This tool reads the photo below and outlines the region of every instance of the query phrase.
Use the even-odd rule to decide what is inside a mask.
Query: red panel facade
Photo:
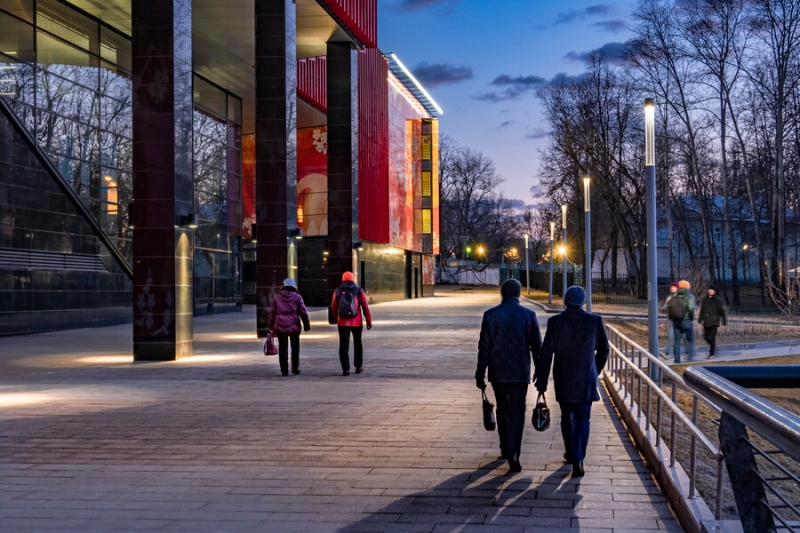
[[[388,65],[384,56],[378,49],[372,48],[358,52],[359,112],[358,192],[359,200],[359,238],[377,243],[390,244],[389,175]]]
[[[323,112],[327,112],[327,91],[326,87],[327,83],[326,57],[323,56],[297,60],[297,94],[302,98]]]
[[[377,48],[377,0],[318,0],[320,4],[327,8],[339,21],[343,25],[367,48]]]

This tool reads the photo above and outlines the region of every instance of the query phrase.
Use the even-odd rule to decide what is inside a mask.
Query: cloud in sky
[[[536,75],[520,76],[513,77],[509,75],[504,74],[495,78],[491,83],[491,85],[504,88],[503,90],[482,93],[472,96],[476,100],[495,103],[503,101],[519,99],[524,94],[540,87],[548,81],[544,78]]]
[[[451,7],[455,6],[460,0],[397,0],[388,5],[388,9],[400,13],[408,14],[416,12],[441,5],[445,5]]]
[[[602,54],[607,62],[613,64],[620,64],[624,63],[624,59],[628,51],[627,43],[614,42],[610,42],[594,50],[587,52],[580,52],[571,51],[562,58],[571,61],[585,61],[593,53],[598,53]]]
[[[499,126],[499,128],[506,128],[511,127],[517,124],[518,124],[518,122],[514,120],[509,120],[502,122]]]
[[[509,199],[508,202],[509,206],[513,209],[520,211],[524,211],[526,207],[526,202],[522,200],[518,199]]]
[[[630,25],[625,21],[621,19],[612,19],[610,20],[600,21],[592,24],[592,26],[604,31],[612,33],[619,33],[630,29]]]
[[[548,130],[541,128],[536,128],[525,135],[525,139],[541,139],[546,138],[550,136],[552,132]]]
[[[590,6],[582,10],[570,10],[565,12],[559,13],[555,22],[556,25],[563,24],[568,24],[579,20],[583,20],[590,17],[607,16],[614,14],[617,10],[613,6],[605,4],[600,4],[596,5]]]
[[[473,72],[472,68],[465,66],[458,66],[447,64],[432,64],[424,62],[419,64],[412,69],[415,77],[424,85],[429,88],[434,88],[442,85],[455,84],[473,78]]]

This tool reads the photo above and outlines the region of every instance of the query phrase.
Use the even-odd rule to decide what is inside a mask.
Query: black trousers
[[[510,459],[515,457],[518,459],[520,454],[525,421],[526,402],[528,383],[492,383],[497,406],[497,422],[500,445],[502,455]]]
[[[363,326],[338,326],[339,338],[339,356],[342,370],[346,371],[350,369],[349,354],[349,344],[350,336],[352,333],[354,348],[354,364],[356,369],[363,367],[363,349],[362,340]]]
[[[718,328],[720,326],[704,326],[704,333],[703,331],[704,340],[709,343],[710,347],[710,354],[711,356],[715,355],[716,345],[716,339]]]
[[[299,357],[300,335],[299,333],[297,334],[289,335],[277,334],[279,345],[279,363],[282,374],[287,375],[289,370],[288,365],[288,356],[289,344],[291,344],[291,351],[292,371],[295,372],[299,369]]]
[[[576,403],[559,402],[561,413],[561,428],[567,459],[573,463],[584,460],[588,444],[590,425],[590,421],[592,402]]]

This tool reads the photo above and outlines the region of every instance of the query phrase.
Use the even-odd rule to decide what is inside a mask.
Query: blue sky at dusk
[[[547,130],[535,92],[542,82],[558,75],[578,75],[585,69],[581,55],[603,46],[612,59],[620,44],[630,38],[631,16],[636,2],[608,2],[569,0],[558,2],[534,0],[379,0],[379,46],[386,53],[393,52],[415,72],[444,111],[440,121],[440,130],[462,144],[480,151],[492,158],[505,181],[503,189],[508,199],[519,200],[517,206],[534,203],[530,190],[536,184],[540,149],[547,145]]]

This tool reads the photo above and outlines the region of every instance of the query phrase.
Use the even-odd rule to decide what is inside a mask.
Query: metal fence
[[[651,466],[668,455],[668,465],[658,470],[660,484],[681,487],[676,461],[679,455],[688,463],[688,489],[684,496],[690,500],[699,497],[698,484],[703,486],[703,499],[713,510],[714,520],[722,519],[724,505],[723,496],[732,490],[744,533],[800,532],[800,478],[800,417],[725,379],[725,372],[758,375],[760,380],[738,380],[742,386],[799,388],[800,367],[758,367],[689,367],[684,377],[612,326],[607,327],[612,352],[603,378],[611,392],[647,430],[640,433],[641,438],[656,451],[666,442],[669,452],[656,452],[650,457],[643,451]],[[721,416],[720,436],[721,446],[697,425],[700,409]],[[714,467],[705,469],[702,477],[697,477],[700,464]],[[754,452],[761,459],[761,469],[752,458]],[[727,468],[730,483],[723,477],[723,463]],[[786,455],[786,461],[775,460],[778,453]],[[756,434],[749,438],[745,425]],[[703,517],[694,516],[695,527]],[[775,528],[773,517],[779,521],[781,527]],[[771,382],[763,375],[770,372]],[[764,450],[770,444],[776,449]],[[698,453],[707,454],[698,460]],[[687,444],[679,450],[678,443]]]

